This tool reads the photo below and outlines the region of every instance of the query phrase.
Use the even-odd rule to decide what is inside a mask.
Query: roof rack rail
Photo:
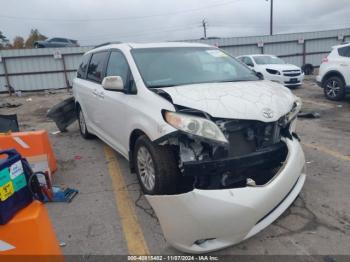
[[[113,42],[108,42],[104,43],[94,46],[94,48],[93,49],[104,46],[112,44],[120,44],[123,42],[117,41],[111,41]]]

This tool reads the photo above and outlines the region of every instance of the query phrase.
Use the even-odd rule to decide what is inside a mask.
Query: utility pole
[[[207,29],[207,23],[205,19],[203,19],[202,22],[203,29],[204,35],[204,39],[208,38],[207,37],[207,31],[206,33]]]
[[[272,37],[273,33],[273,0],[270,0],[271,4],[270,2],[270,34]]]

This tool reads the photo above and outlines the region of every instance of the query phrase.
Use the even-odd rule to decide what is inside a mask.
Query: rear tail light
[[[322,59],[322,63],[327,63],[328,62],[328,58],[326,57]]]

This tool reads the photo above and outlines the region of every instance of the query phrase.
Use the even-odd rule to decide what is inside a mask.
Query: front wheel
[[[339,77],[337,76],[333,76],[335,77],[331,77],[324,82],[324,87],[323,85],[325,97],[326,96],[329,100],[337,101],[342,100],[345,96],[345,84],[343,80]]]
[[[175,157],[173,152],[168,146],[160,146],[153,143],[144,135],[138,138],[135,144],[133,159],[135,168],[142,189],[145,194],[155,195],[156,194],[172,194],[176,192],[177,180],[179,175]]]
[[[261,80],[264,80],[264,77],[262,73],[256,73],[257,77]]]

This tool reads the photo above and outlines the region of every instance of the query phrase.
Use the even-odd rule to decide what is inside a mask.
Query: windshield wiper
[[[250,81],[257,81],[253,79],[236,79],[234,80],[227,80],[219,81],[219,83],[233,82],[237,82]]]
[[[165,85],[149,85],[148,88],[164,88],[178,86],[178,85],[173,84],[167,85],[163,84]]]

